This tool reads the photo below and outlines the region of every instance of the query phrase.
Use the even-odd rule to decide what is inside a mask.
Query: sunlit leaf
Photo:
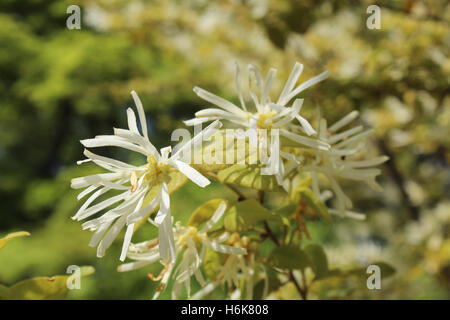
[[[222,170],[218,172],[218,177],[221,182],[226,183],[237,184],[249,188],[266,191],[280,191],[281,189],[276,180],[275,175],[261,175],[261,167],[258,165],[253,165],[235,164],[229,168]]]
[[[8,288],[3,286],[0,287],[0,299],[21,300],[55,300],[64,299],[68,292],[67,281],[70,275],[47,277],[37,277],[30,279],[23,280]],[[95,272],[94,268],[90,266],[82,266],[80,269],[80,276],[88,276]]]
[[[205,272],[209,279],[215,279],[218,273],[219,269],[222,264],[222,260],[221,254],[208,248],[206,252],[204,261],[203,262],[203,267]]]
[[[17,232],[11,233],[0,239],[0,249],[4,247],[8,241],[9,241],[15,238],[24,236],[28,236],[31,234],[28,232],[24,231],[21,231]]]
[[[263,220],[279,220],[279,218],[273,213],[262,206],[257,200],[253,199],[249,199],[236,203],[226,214],[224,220],[224,225],[227,231],[233,232],[238,231],[242,231],[248,229],[256,223]]]
[[[210,219],[219,206],[223,201],[227,202],[226,201],[222,199],[213,199],[203,204],[196,209],[190,217],[188,223],[189,226],[192,226],[197,227],[203,223]]]

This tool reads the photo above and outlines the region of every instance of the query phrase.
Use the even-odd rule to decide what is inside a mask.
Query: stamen
[[[132,194],[137,188],[138,184],[138,182],[137,176],[134,170],[131,174],[130,181],[132,186],[131,191]]]
[[[164,275],[167,271],[170,265],[170,260],[165,266],[161,272],[157,277],[154,276],[150,273],[148,273],[148,277],[153,281],[159,281]]]

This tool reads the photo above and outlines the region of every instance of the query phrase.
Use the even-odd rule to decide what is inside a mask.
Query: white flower
[[[171,296],[175,299],[179,297],[183,282],[190,297],[190,280],[193,275],[203,288],[206,284],[200,269],[200,267],[204,260],[207,248],[219,252],[239,256],[247,254],[245,249],[222,244],[227,240],[230,235],[226,232],[219,236],[214,238],[209,238],[208,231],[220,220],[226,209],[226,203],[222,202],[211,218],[205,224],[199,231],[196,227],[189,226],[187,227],[181,226],[178,221],[173,229],[175,242],[176,254],[183,254],[180,261],[176,268],[173,261],[168,261],[164,258],[160,256],[160,252],[159,248],[160,244],[158,240],[147,241],[137,244],[131,244],[128,252],[127,257],[136,261],[124,264],[119,266],[118,271],[123,272],[137,269],[153,263],[157,261],[161,261],[165,267],[159,277],[150,276],[155,280],[161,280],[161,284],[154,298],[158,297],[160,292],[172,276],[175,280]]]
[[[240,126],[249,128],[255,126],[259,128],[279,128],[291,123],[294,119],[298,120],[302,128],[308,135],[312,135],[316,133],[307,120],[299,115],[303,101],[303,99],[296,99],[291,107],[286,106],[294,97],[304,90],[328,77],[329,73],[326,71],[319,75],[295,87],[297,81],[303,70],[303,65],[297,62],[294,67],[276,103],[271,101],[270,90],[277,71],[272,67],[267,76],[263,78],[258,68],[252,65],[248,67],[250,73],[254,75],[256,79],[256,85],[260,94],[259,99],[250,86],[249,93],[252,99],[256,109],[254,113],[248,112],[242,93],[240,82],[240,73],[238,65],[236,63],[236,82],[237,92],[240,100],[241,108],[232,103],[209,92],[199,87],[195,87],[194,91],[198,96],[220,108],[214,108],[202,110],[196,113],[196,118],[185,121],[185,124],[192,125],[218,119],[228,120]],[[251,83],[251,76],[249,80]]]
[[[100,216],[83,224],[83,229],[89,229],[95,232],[89,244],[91,246],[98,246],[97,256],[102,257],[122,228],[127,225],[120,259],[124,261],[133,232],[135,223],[159,206],[159,210],[154,221],[159,227],[160,254],[163,259],[169,258],[175,261],[175,250],[171,224],[170,201],[167,183],[170,179],[169,172],[174,171],[179,171],[192,181],[201,187],[205,187],[210,183],[208,179],[187,164],[180,160],[180,152],[192,146],[196,140],[210,137],[222,125],[217,120],[188,142],[177,152],[169,157],[171,147],[162,148],[160,154],[148,139],[147,124],[142,104],[136,93],[131,91],[136,105],[143,135],[139,132],[135,114],[130,107],[127,111],[129,129],[114,129],[114,135],[101,135],[91,139],[81,140],[82,144],[88,148],[110,146],[116,146],[140,153],[147,157],[147,164],[138,167],[116,160],[97,155],[85,149],[84,154],[88,159],[78,162],[78,164],[91,161],[111,172],[72,179],[71,185],[73,189],[87,188],[78,195],[78,200],[93,192],[72,219],[82,220],[90,217],[112,206],[117,205]],[[142,208],[144,198],[152,187],[159,187],[158,196],[148,205]],[[123,192],[91,206],[95,200],[110,190],[117,190]]]
[[[329,192],[320,193],[318,173],[324,175],[328,180],[332,190],[337,198],[337,210],[330,208],[330,213],[336,213],[355,218],[362,218],[358,213],[346,210],[352,208],[352,201],[345,194],[335,178],[340,178],[364,182],[375,190],[381,190],[381,188],[375,180],[376,176],[380,174],[380,170],[373,167],[381,164],[388,160],[388,156],[379,156],[368,159],[366,154],[365,159],[360,159],[362,155],[362,149],[367,146],[369,137],[373,132],[372,128],[364,131],[362,126],[356,126],[340,132],[339,131],[358,117],[358,111],[353,111],[338,121],[328,128],[325,119],[321,119],[319,125],[319,138],[331,145],[330,150],[312,150],[313,156],[302,155],[297,158],[301,171],[310,172],[312,179],[312,189],[316,195],[325,201],[331,197]],[[298,167],[298,163],[291,163],[286,170],[286,172]]]
[[[275,157],[271,157],[269,161],[277,161],[271,165],[272,169],[270,174],[275,174],[280,185],[284,174],[284,167],[281,158],[288,160],[292,158],[290,154],[280,151],[279,141],[272,144],[268,135],[259,135],[260,129],[278,129],[277,133],[304,146],[322,150],[329,150],[329,145],[323,141],[307,137],[301,134],[303,132],[310,136],[317,134],[308,121],[299,115],[304,99],[295,99],[291,106],[286,105],[301,92],[328,77],[329,73],[327,71],[295,87],[298,79],[303,69],[303,65],[297,62],[294,67],[276,103],[271,101],[270,90],[277,71],[271,68],[264,80],[257,66],[249,65],[249,83],[253,82],[251,77],[252,73],[256,80],[256,87],[261,95],[257,96],[250,85],[249,92],[255,106],[254,112],[248,111],[243,97],[240,82],[240,71],[236,63],[236,85],[241,107],[216,95],[198,87],[194,87],[194,92],[203,99],[213,104],[219,108],[210,108],[199,111],[195,114],[196,118],[185,121],[185,125],[194,125],[218,119],[227,120],[245,130],[252,129],[258,132],[258,145],[265,150],[270,143],[269,155],[277,153]],[[293,123],[295,119],[300,125]]]

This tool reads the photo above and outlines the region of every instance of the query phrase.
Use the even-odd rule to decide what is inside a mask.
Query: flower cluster
[[[148,275],[152,280],[161,281],[155,299],[170,279],[174,280],[172,298],[179,298],[183,283],[190,296],[190,283],[192,275],[204,288],[202,292],[210,292],[218,284],[235,288],[239,293],[239,283],[243,277],[248,279],[246,297],[252,298],[253,280],[258,257],[239,237],[230,237],[230,232],[224,227],[211,231],[225,213],[227,205],[222,201],[208,220],[202,222],[203,228],[196,225],[182,226],[179,221],[175,222],[171,214],[169,185],[175,174],[181,175],[203,188],[211,182],[204,176],[217,177],[215,173],[204,168],[200,170],[180,155],[199,143],[223,132],[222,121],[229,126],[243,130],[252,130],[258,133],[257,147],[268,152],[273,170],[269,174],[275,176],[277,184],[289,195],[296,191],[300,177],[308,176],[311,182],[311,189],[318,201],[326,202],[334,193],[336,197],[337,209],[329,208],[329,212],[351,217],[361,218],[360,214],[350,211],[352,203],[338,183],[339,178],[365,182],[375,189],[380,189],[374,178],[381,172],[373,167],[386,161],[388,157],[362,158],[362,152],[372,131],[357,126],[340,131],[357,118],[358,114],[355,110],[328,128],[326,119],[320,119],[315,129],[307,119],[300,115],[303,99],[296,97],[303,91],[328,77],[327,71],[299,85],[297,83],[304,66],[296,63],[278,98],[272,102],[271,89],[277,71],[272,68],[264,78],[255,66],[249,65],[249,95],[255,108],[249,109],[241,89],[240,70],[236,65],[236,86],[240,107],[203,89],[195,87],[193,92],[216,107],[197,111],[195,118],[185,121],[185,125],[194,126],[212,122],[173,154],[170,146],[158,151],[148,138],[147,123],[142,104],[136,93],[131,92],[138,111],[138,121],[132,108],[127,109],[128,129],[114,129],[114,135],[103,135],[80,141],[87,148],[111,146],[124,148],[141,154],[146,157],[146,164],[136,166],[95,154],[85,148],[84,155],[88,158],[77,163],[92,162],[110,172],[72,179],[72,188],[78,189],[85,188],[78,196],[78,200],[89,196],[72,219],[79,220],[95,217],[81,226],[94,232],[90,246],[97,246],[97,256],[102,257],[122,229],[126,228],[120,260],[124,261],[126,257],[135,261],[119,265],[119,271],[129,271],[159,262],[165,267],[159,276]],[[223,265],[218,267],[217,274],[208,286],[201,269],[208,249],[224,255]],[[131,242],[134,230],[141,221],[147,221],[158,228],[158,238],[136,244]],[[108,191],[117,194],[99,201]],[[259,135],[261,130],[268,130],[270,135]],[[321,190],[321,184],[330,189]]]

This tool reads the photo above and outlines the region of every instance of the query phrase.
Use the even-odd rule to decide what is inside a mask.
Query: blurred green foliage
[[[1,236],[20,230],[29,230],[32,236],[14,240],[0,251],[0,283],[8,286],[30,277],[64,274],[68,265],[93,265],[97,273],[82,280],[82,289],[70,291],[68,298],[127,299],[145,299],[151,297],[156,285],[145,275],[156,267],[127,273],[116,273],[120,243],[116,243],[102,260],[95,258],[95,250],[87,246],[90,234],[70,219],[77,209],[76,193],[69,188],[71,178],[85,175],[94,170],[92,166],[76,167],[75,162],[83,157],[80,139],[112,133],[112,128],[125,126],[125,109],[133,103],[129,92],[133,89],[139,93],[150,120],[150,138],[159,148],[168,145],[171,132],[202,106],[191,90],[195,84],[234,100],[234,62],[256,64],[265,70],[271,65],[279,70],[278,77],[286,78],[294,62],[301,61],[305,66],[303,80],[328,68],[332,76],[321,85],[307,91],[303,112],[313,120],[320,110],[332,122],[352,110],[360,110],[365,123],[375,128],[374,152],[387,154],[391,159],[383,168],[384,193],[374,193],[364,188],[345,187],[358,210],[369,215],[366,221],[337,220],[334,227],[318,221],[308,225],[313,240],[324,245],[330,268],[360,268],[383,259],[396,267],[397,274],[383,283],[383,290],[371,291],[356,280],[330,277],[314,283],[311,298],[431,298],[450,299],[450,168],[450,93],[450,6],[447,1],[415,0],[378,1],[381,10],[381,30],[366,29],[367,7],[373,1],[312,1],[308,0],[258,1],[124,1],[85,1],[3,0],[0,5],[0,188]],[[232,200],[235,195],[216,184],[203,193],[189,182],[172,196],[173,213],[187,223],[191,212],[204,201],[220,197]],[[79,4],[82,9],[82,30],[67,30],[65,23],[68,4]],[[140,161],[118,150],[106,149],[102,154],[129,161]],[[289,283],[281,288],[275,298],[298,298]],[[155,232],[151,226],[143,226],[135,236],[135,241],[142,240]]]

